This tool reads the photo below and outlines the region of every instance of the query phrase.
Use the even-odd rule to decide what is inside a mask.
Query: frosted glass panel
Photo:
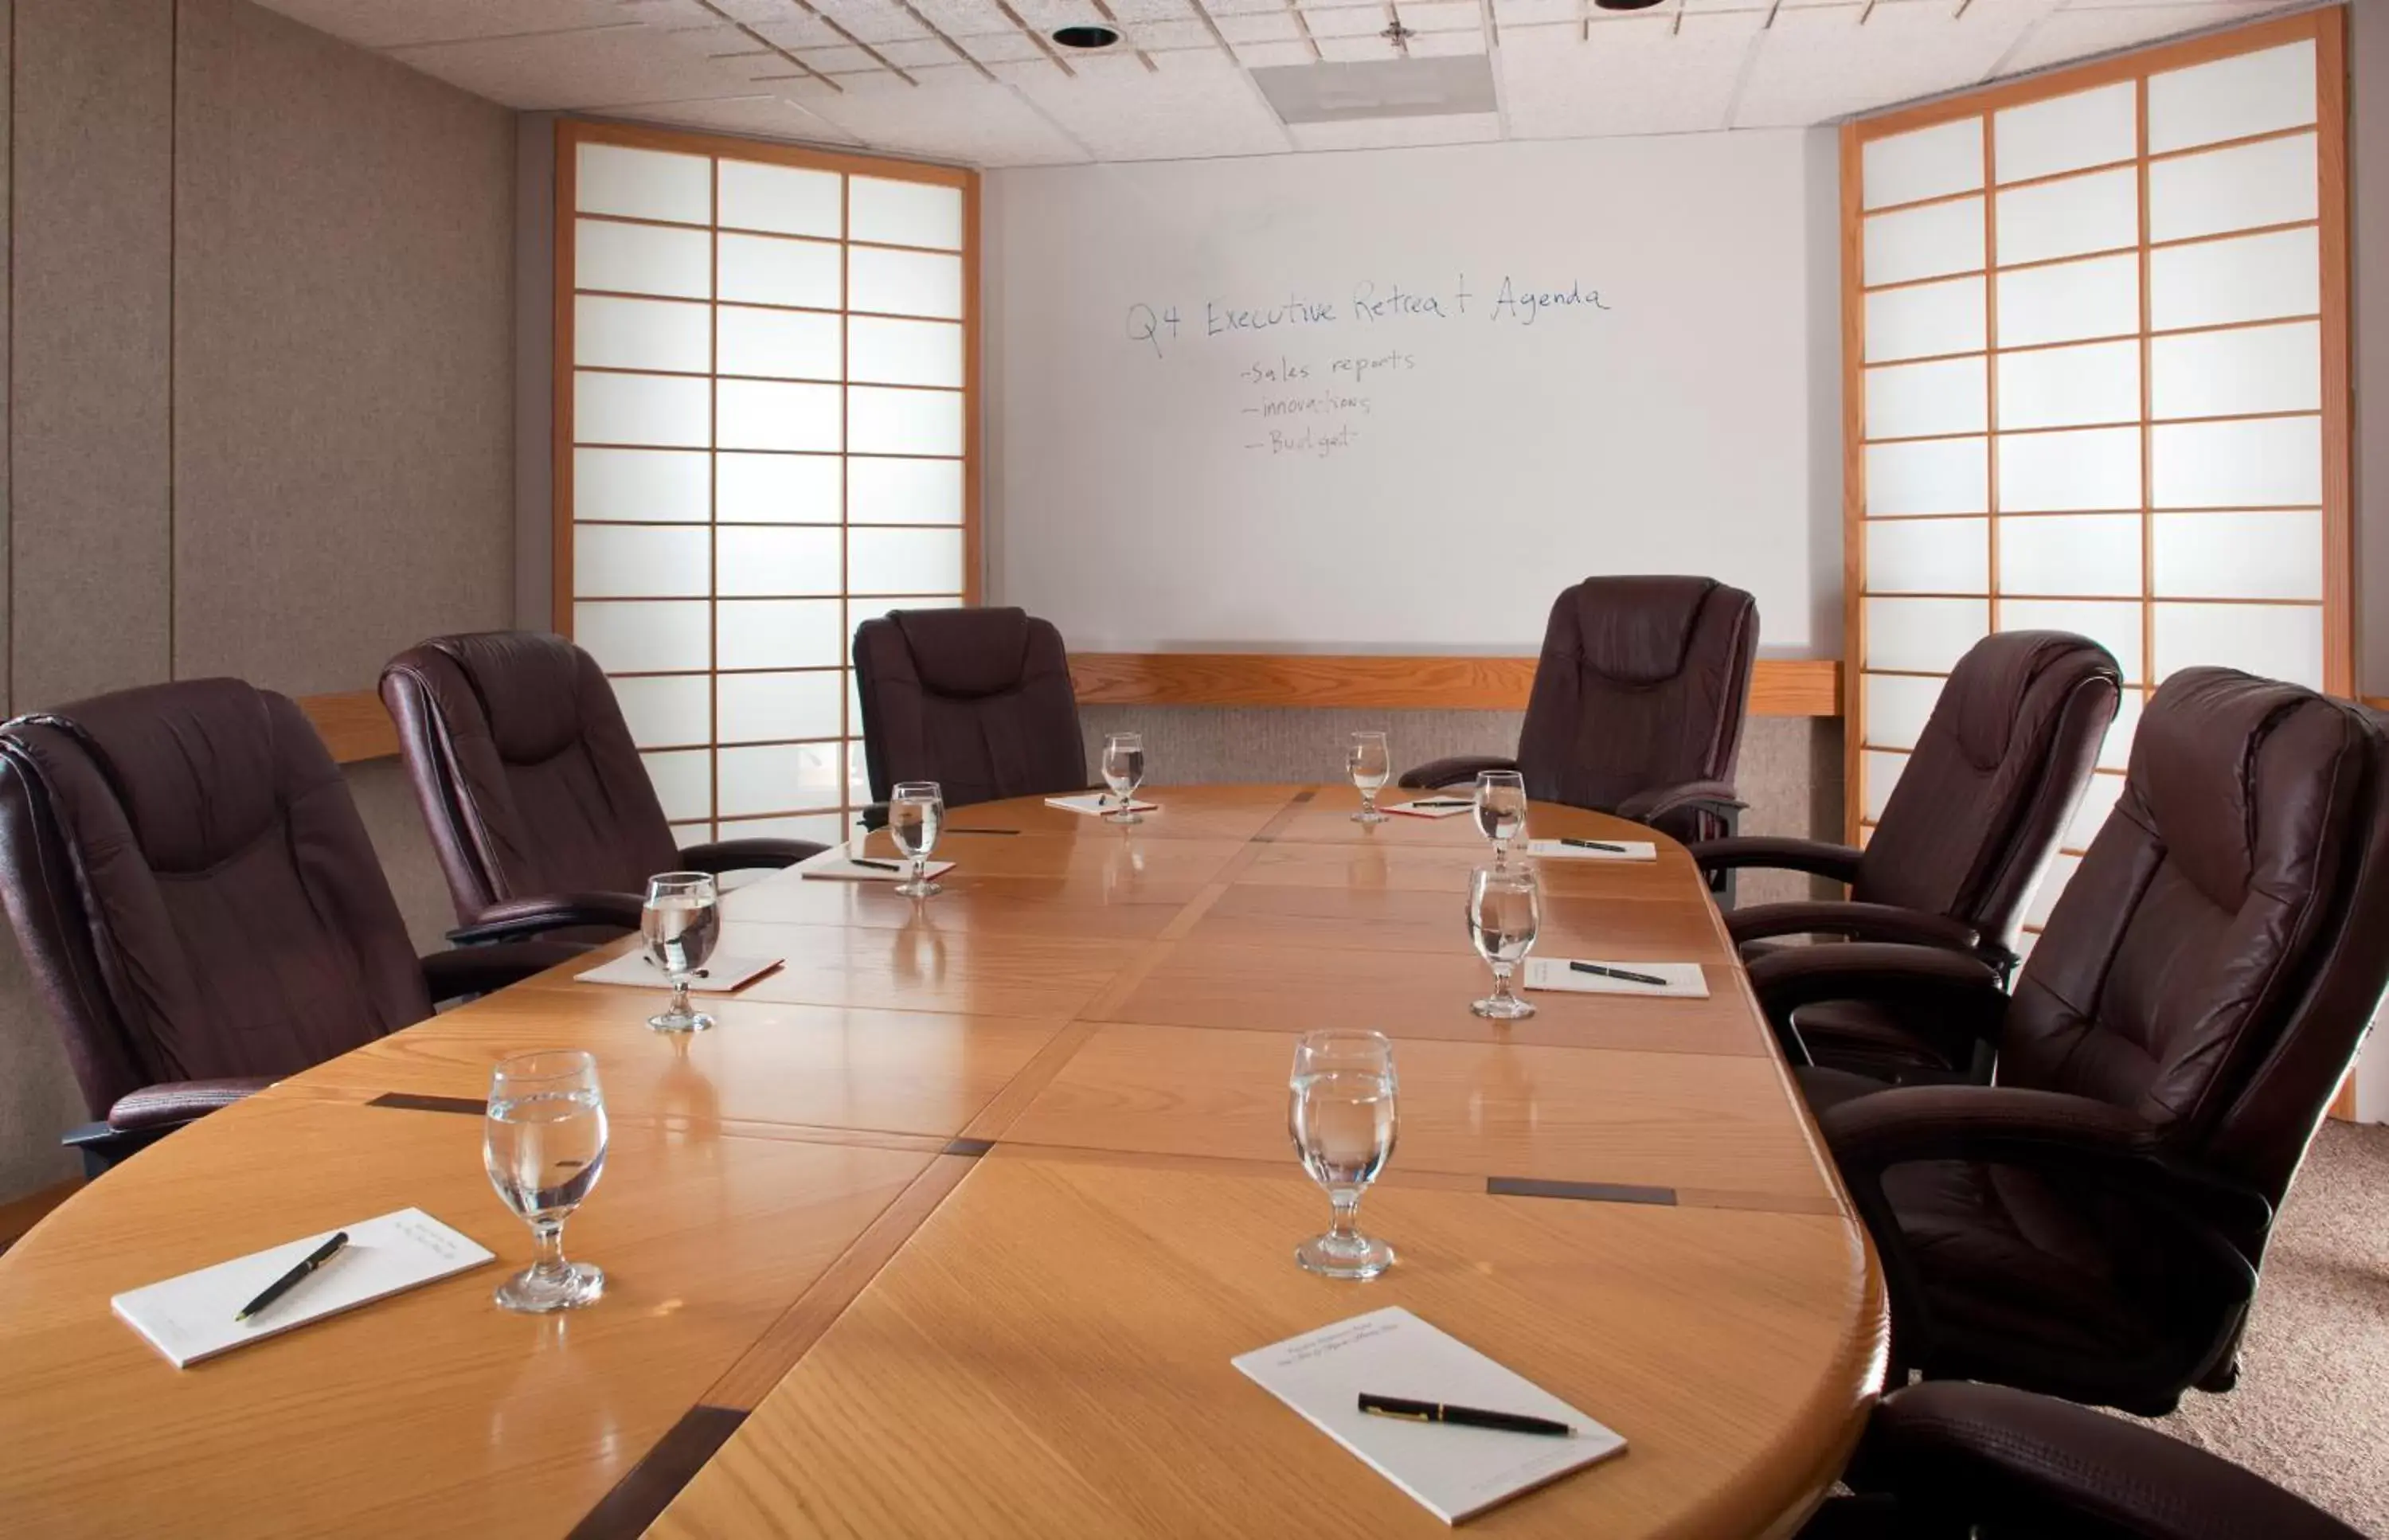
[[[1981,270],[1985,265],[1984,204],[1979,197],[1864,218],[1863,269],[1865,284],[1873,286]]]
[[[726,234],[719,236],[720,292],[721,299],[777,305],[837,309],[841,300],[840,248],[833,243]]]
[[[848,378],[858,381],[960,388],[964,383],[964,331],[959,324],[857,316],[848,322]]]
[[[1890,795],[1908,761],[1909,755],[1868,750],[1861,754],[1861,773],[1863,783],[1863,816],[1870,821],[1879,820]]]
[[[854,460],[849,465],[849,519],[854,523],[960,524],[965,507],[963,464],[957,460],[925,460],[873,457]]]
[[[2086,783],[2081,798],[2060,841],[2063,848],[2078,851],[2086,850],[2106,821],[2124,790],[2125,779],[2121,774],[2094,773]]]
[[[2321,435],[2319,416],[2245,421],[2162,425],[2153,428],[2153,506],[2235,508],[2314,505],[2321,503]]]
[[[1872,293],[1865,295],[1865,357],[1871,363],[1982,350],[1986,345],[1987,311],[1984,277],[1975,276]]]
[[[2038,928],[2044,925],[2062,894],[2081,863],[2077,857],[2061,854],[2051,859],[2027,907],[2024,923]]]
[[[1876,592],[1974,593],[1988,592],[1987,521],[1980,518],[1870,520],[1865,527],[1867,587]]]
[[[814,744],[723,749],[719,752],[719,811],[724,816],[779,812],[839,804],[843,771],[843,749],[840,744]]]
[[[2129,754],[2145,704],[2144,698],[2139,691],[2127,688],[2122,693],[2117,714],[2103,741],[2097,763],[2100,768],[2121,770],[2127,766]]]
[[[708,593],[709,531],[695,528],[582,524],[575,527],[572,551],[576,598],[702,595]]]
[[[683,821],[705,817],[710,811],[711,782],[711,751],[698,749],[641,756],[668,821]]]
[[[2142,615],[2140,602],[2066,600],[2025,600],[2002,598],[1999,607],[1999,629],[2003,631],[2025,630],[2060,630],[2083,634],[2101,643],[2114,656],[2127,683],[2142,681]]]
[[[1864,674],[1862,679],[1867,744],[1879,747],[1909,749],[1914,746],[1947,681],[1941,679],[1882,674]]]
[[[1998,277],[1999,344],[2009,348],[2136,334],[2140,325],[2139,260],[2135,254],[2122,254],[2000,274]]]
[[[853,177],[849,190],[852,240],[959,250],[964,237],[964,197],[957,186],[863,176]]]
[[[866,745],[861,740],[852,740],[848,743],[849,798],[859,805],[871,800]],[[860,723],[859,712],[852,719]]]
[[[2159,153],[2311,124],[2317,120],[2315,49],[2311,39],[2149,77],[2149,151]]]
[[[1871,140],[1862,146],[1862,179],[1866,209],[1877,209],[1981,188],[1984,171],[1982,119],[1972,117],[1909,133]]]
[[[1974,439],[1867,446],[1865,452],[1867,513],[1872,516],[1986,512],[1987,508],[1987,452],[1985,439]]]
[[[829,455],[744,453],[722,453],[717,457],[719,519],[726,523],[785,523],[836,524],[841,519],[841,460]]]
[[[2319,690],[2323,687],[2323,630],[2321,607],[2306,605],[2160,603],[2154,606],[2154,642],[2160,680],[2181,668],[2202,665],[2221,665]]]
[[[1984,359],[1975,358],[1877,367],[1865,371],[1865,436],[1871,439],[1891,439],[1983,431],[1987,423],[1987,372]]]
[[[777,166],[724,158],[719,163],[720,224],[741,229],[833,238],[841,235],[841,178],[837,172]]]
[[[2137,151],[2137,88],[2130,81],[2000,111],[1995,118],[1995,171],[2000,183],[2017,182],[2133,159]]]
[[[839,592],[840,532],[833,528],[722,527],[717,530],[716,591],[722,595],[757,596],[834,594]]]
[[[709,603],[699,600],[645,603],[579,602],[572,608],[573,640],[608,673],[706,668],[709,663]]]
[[[850,452],[914,455],[961,455],[964,446],[963,396],[959,391],[880,388],[850,387],[848,393],[848,448]]]
[[[2140,345],[2135,340],[2005,353],[1998,359],[1999,426],[2012,429],[2138,421],[2140,415]]]
[[[725,379],[716,382],[719,442],[722,448],[823,452],[835,452],[840,448],[839,388],[834,385],[786,383]]]
[[[959,592],[964,587],[964,541],[960,528],[858,528],[848,531],[848,584],[855,594],[932,594]]]
[[[710,431],[708,382],[705,378],[581,372],[575,373],[573,436],[577,442],[600,444],[705,447]]]
[[[889,600],[853,599],[849,605],[850,618],[857,628],[865,620],[883,617],[901,611],[943,609],[962,607],[962,598],[956,596],[905,596]]]
[[[838,844],[849,833],[843,813],[826,812],[801,816],[723,821],[720,827],[722,839],[770,838],[803,840],[826,845]]]
[[[1987,600],[1868,597],[1865,601],[1865,667],[1909,672],[1946,674],[1970,647],[1988,632],[1989,616]]]
[[[715,667],[723,669],[786,668],[837,666],[844,658],[846,638],[842,619],[842,605],[836,600],[723,601],[717,604],[718,655]]]
[[[2140,427],[2125,427],[2004,436],[1998,440],[2000,510],[2007,512],[2076,511],[2139,508],[2141,504],[2141,450]]]
[[[578,364],[589,366],[702,373],[710,367],[707,306],[681,301],[633,299],[583,294],[575,297],[574,360]]]
[[[574,198],[579,211],[701,224],[711,222],[711,161],[706,157],[584,143],[578,146]]]
[[[2149,167],[2151,239],[2164,241],[2312,219],[2317,215],[2319,189],[2315,135],[2310,134],[2153,162]]]
[[[635,744],[642,748],[684,746],[706,744],[711,741],[710,681],[702,675],[619,679],[609,681]]]
[[[572,503],[575,518],[586,520],[705,522],[709,515],[709,493],[707,455],[700,451],[581,448],[573,451]]]
[[[2319,323],[2300,322],[2280,325],[2157,337],[2152,341],[2152,411],[2160,418],[2319,410],[2322,387]]]
[[[2320,600],[2323,596],[2324,565],[2320,510],[2278,512],[2156,515],[2154,518],[2153,592],[2167,597]]]
[[[853,311],[957,319],[963,316],[962,261],[958,256],[870,248],[850,248],[850,307]]]
[[[2004,191],[1998,195],[1998,261],[2004,265],[2135,246],[2139,238],[2139,178],[2135,169],[2126,167]]]
[[[2141,518],[2135,514],[2004,517],[1999,522],[2000,584],[2002,592],[2057,596],[2139,596],[2143,581]]]
[[[844,688],[840,670],[825,669],[807,672],[722,675],[718,681],[721,737],[724,743],[836,738],[843,735]]]
[[[841,358],[840,317],[834,313],[755,309],[724,305],[718,310],[719,357],[715,367],[720,374],[836,381],[839,377]]]
[[[576,221],[574,283],[577,288],[696,298],[711,296],[712,237],[708,232],[585,220]]]
[[[2318,231],[2306,228],[2160,249],[2151,252],[2151,325],[2158,331],[2319,312],[2319,253]]]

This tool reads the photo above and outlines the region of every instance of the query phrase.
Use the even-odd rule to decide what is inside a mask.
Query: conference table
[[[1654,862],[1544,860],[1540,956],[1703,963],[1707,999],[1538,992],[1533,1019],[1496,1025],[1466,1009],[1490,984],[1463,923],[1467,874],[1489,856],[1468,817],[1357,824],[1348,786],[1160,787],[1146,822],[1126,829],[1026,799],[952,809],[938,856],[958,862],[935,898],[782,872],[725,895],[722,955],[784,957],[786,965],[708,1007],[719,1026],[689,1037],[647,1029],[661,993],[576,982],[574,962],[377,1041],[179,1131],[79,1191],[0,1259],[0,1529],[23,1534],[1002,1535],[1439,1534],[1442,1523],[1231,1367],[1233,1355],[1382,1306],[1400,1305],[1623,1433],[1629,1449],[1470,1521],[1488,1535],[1730,1537],[1790,1534],[1833,1483],[1879,1388],[1887,1325],[1880,1271],[1687,854],[1662,835]],[[115,1292],[410,1204],[496,1251],[498,1262],[178,1371],[109,1313]],[[566,1251],[607,1269],[604,1299],[579,1313],[511,1316],[489,1297],[531,1247],[482,1174],[482,1098],[497,1058],[552,1046],[594,1051],[613,1130],[603,1179],[565,1231]],[[1329,1215],[1285,1132],[1294,1038],[1327,1027],[1378,1028],[1396,1045],[1399,1144],[1359,1215],[1400,1258],[1365,1284],[1309,1275],[1291,1254]],[[1536,803],[1533,834],[1654,838],[1606,816]]]

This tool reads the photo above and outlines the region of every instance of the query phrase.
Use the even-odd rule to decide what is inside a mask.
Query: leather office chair
[[[287,1075],[427,1017],[437,1001],[501,986],[556,961],[553,948],[524,945],[417,957],[345,782],[315,731],[289,699],[227,678],[156,685],[86,700],[0,725],[0,890],[32,972],[57,1022],[95,1125],[68,1134],[93,1174],[175,1127]]]
[[[790,866],[824,848],[812,842],[761,837],[678,846],[607,681],[593,657],[559,635],[500,631],[434,638],[393,658],[381,675],[380,694],[399,730],[401,751],[461,921],[453,941],[489,942],[580,925],[585,938],[638,927],[646,878],[662,871],[715,872]]]
[[[2357,1540],[2359,1532],[2247,1470],[2149,1427],[2006,1387],[1960,1382],[1927,1382],[1896,1392],[1878,1404],[1846,1481],[1853,1495],[1831,1497],[1801,1533],[1800,1540]]]
[[[1757,612],[1752,595],[1703,577],[1589,578],[1560,594],[1550,617],[1515,758],[1467,756],[1436,760],[1404,772],[1398,784],[1424,790],[1472,782],[1483,770],[1522,770],[1528,797],[1612,813],[1645,822],[1686,842],[1728,834],[1742,807],[1732,784],[1758,632]]]
[[[2366,1031],[2389,965],[2389,719],[2300,688],[2217,668],[2178,672],[2155,694],[2140,727],[2122,798],[2082,859],[2009,996],[1987,963],[1951,951],[1872,943],[1784,949],[1751,966],[1753,986],[1776,1021],[1811,999],[1872,999],[1907,1019],[1950,1013],[1979,1022],[1997,1050],[1997,1086],[1894,1086],[1831,1069],[1803,1068],[1799,1076],[1849,1190],[1873,1232],[1891,1289],[1894,1361],[1936,1378],[1984,1379],[2153,1416],[2171,1409],[2184,1388],[2227,1389],[2275,1210]]]
[[[1978,953],[2005,971],[2012,968],[2020,918],[2088,784],[2120,700],[2121,676],[2114,659],[2094,641],[2066,632],[2024,630],[1994,634],[1974,644],[1954,668],[1865,848],[1786,837],[1755,836],[1702,842],[1691,853],[1706,871],[1775,867],[1804,872],[1848,884],[1847,900],[1782,902],[1736,910],[1725,917],[1730,933],[1754,957],[1767,938],[1808,933],[1945,947]],[[1921,1065],[1926,1073],[1964,1071],[1972,1039],[1961,1031],[1913,1033],[1862,1002],[1822,1002],[1801,1012],[1799,1030],[1816,1062],[1892,1076]]]
[[[871,794],[883,804],[898,783],[920,779],[939,782],[948,806],[1082,791],[1090,783],[1064,641],[1054,625],[1014,607],[898,611],[858,626],[852,646]]]

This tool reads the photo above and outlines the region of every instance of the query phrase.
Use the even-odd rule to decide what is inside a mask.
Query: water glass
[[[669,1032],[703,1031],[715,1025],[712,1017],[693,1009],[688,990],[692,980],[701,976],[718,941],[721,928],[718,894],[714,876],[706,872],[684,872],[659,873],[650,878],[641,919],[647,958],[671,983],[672,994],[665,1012],[648,1020],[651,1029]]]
[[[1495,986],[1492,996],[1471,1003],[1472,1012],[1494,1020],[1510,1021],[1533,1016],[1536,1008],[1514,992],[1513,977],[1532,948],[1539,929],[1539,886],[1532,870],[1496,867],[1476,869],[1471,878],[1467,907],[1468,928],[1475,948],[1494,972]]]
[[[601,1297],[606,1278],[597,1266],[567,1261],[560,1247],[564,1221],[594,1189],[605,1165],[608,1126],[594,1057],[583,1050],[547,1050],[505,1059],[493,1071],[485,1118],[485,1168],[498,1194],[509,1208],[530,1224],[537,1254],[531,1266],[507,1279],[494,1292],[500,1307],[525,1313],[545,1313],[584,1306]]]
[[[910,861],[909,878],[896,886],[895,893],[913,897],[926,897],[941,891],[941,885],[927,879],[926,865],[941,830],[944,809],[941,788],[936,782],[898,783],[889,800],[888,829],[897,847]]]
[[[1514,770],[1486,770],[1476,776],[1473,811],[1478,830],[1495,847],[1495,869],[1505,869],[1508,846],[1524,832],[1527,804],[1521,772]]]
[[[1301,1266],[1332,1278],[1363,1279],[1377,1277],[1396,1261],[1389,1243],[1357,1231],[1356,1214],[1361,1196],[1390,1158],[1398,1138],[1397,1081],[1389,1041],[1377,1032],[1330,1031],[1308,1034],[1297,1041],[1290,1084],[1289,1131],[1306,1173],[1328,1193],[1333,1212],[1331,1229],[1298,1245],[1295,1256]]]
[[[1391,776],[1389,748],[1385,732],[1362,731],[1351,733],[1348,746],[1348,770],[1361,800],[1361,810],[1353,816],[1353,821],[1371,823],[1386,821],[1390,816],[1378,810],[1375,804],[1376,795]]]
[[[1102,759],[1102,774],[1110,794],[1119,799],[1120,807],[1118,812],[1104,815],[1108,821],[1123,824],[1142,823],[1143,818],[1133,809],[1133,796],[1145,776],[1144,746],[1140,732],[1115,732],[1107,735]]]

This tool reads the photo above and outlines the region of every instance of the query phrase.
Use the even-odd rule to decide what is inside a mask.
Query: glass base
[[[597,1301],[604,1292],[605,1277],[599,1266],[587,1263],[568,1262],[546,1272],[534,1266],[510,1277],[496,1289],[492,1297],[500,1307],[514,1312],[542,1314],[582,1307]]]
[[[1331,1278],[1365,1280],[1377,1277],[1390,1267],[1397,1258],[1393,1248],[1386,1241],[1362,1234],[1342,1239],[1332,1232],[1311,1238],[1296,1248],[1295,1258],[1303,1268]]]
[[[925,879],[918,883],[907,881],[897,884],[893,890],[896,894],[911,897],[925,897],[937,895],[942,891],[941,885],[934,881]]]
[[[647,1024],[653,1030],[669,1033],[690,1033],[709,1030],[716,1025],[714,1019],[702,1012],[675,1012],[668,1011],[661,1014],[649,1018]]]
[[[1472,1002],[1470,1009],[1475,1014],[1490,1019],[1506,1021],[1526,1019],[1536,1014],[1536,1006],[1514,995],[1497,995]]]
[[[1351,815],[1351,821],[1367,824],[1390,821],[1391,815],[1379,811],[1373,807],[1368,807]]]
[[[1140,824],[1145,821],[1141,813],[1125,809],[1119,812],[1102,815],[1105,821],[1120,825]]]

